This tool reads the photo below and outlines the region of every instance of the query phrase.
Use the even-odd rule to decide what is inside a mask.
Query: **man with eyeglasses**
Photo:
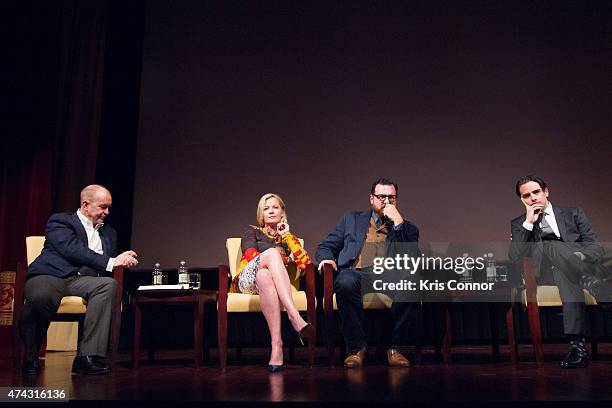
[[[372,184],[370,198],[371,209],[363,212],[350,212],[345,214],[337,225],[322,241],[317,247],[316,258],[319,263],[319,271],[327,264],[331,265],[338,273],[334,281],[334,285],[341,322],[348,353],[344,361],[345,368],[362,367],[366,354],[366,337],[363,320],[362,287],[362,274],[372,271],[373,261],[376,256],[389,256],[385,251],[389,243],[411,243],[414,248],[418,249],[419,230],[416,225],[404,219],[396,206],[398,189],[396,182],[386,178],[380,178]],[[391,309],[393,323],[390,348],[386,351],[389,365],[395,367],[408,367],[411,363],[399,351],[416,307],[414,303],[400,302],[393,302]]]
[[[601,266],[601,261],[604,251],[582,208],[553,206],[549,200],[549,190],[543,179],[532,174],[519,179],[516,184],[515,191],[524,206],[525,213],[511,221],[511,245],[509,251],[510,260],[517,263],[527,256],[532,257],[535,265],[535,272],[538,282],[552,284],[558,287],[563,309],[564,332],[570,343],[570,350],[560,365],[564,368],[573,368],[586,367],[589,362],[589,357],[585,344],[585,307],[583,289],[591,293],[600,304],[605,304],[611,301],[610,282],[600,279],[606,275]]]

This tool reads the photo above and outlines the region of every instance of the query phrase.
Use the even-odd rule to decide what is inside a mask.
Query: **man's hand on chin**
[[[539,203],[535,203],[537,204],[528,205],[530,204],[525,204],[526,212],[526,222],[530,223],[531,224],[535,224],[537,221],[543,208],[543,205]]]
[[[386,204],[384,208],[383,209],[383,215],[391,220],[396,226],[402,223],[403,219],[396,206],[392,204]]]

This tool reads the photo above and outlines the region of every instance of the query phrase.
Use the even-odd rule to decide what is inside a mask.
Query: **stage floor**
[[[43,374],[33,377],[15,375],[11,369],[1,369],[0,386],[41,387],[66,389],[71,400],[133,400],[157,402],[162,401],[209,401],[252,402],[256,401],[319,402],[391,402],[410,401],[414,403],[482,402],[553,401],[599,401],[612,400],[612,344],[602,343],[600,347],[600,357],[586,369],[562,370],[557,363],[565,354],[567,346],[560,344],[548,344],[544,347],[547,361],[540,367],[534,362],[530,345],[520,345],[521,362],[517,365],[510,363],[507,348],[502,346],[502,361],[494,364],[488,346],[461,346],[453,348],[453,363],[448,365],[438,361],[430,348],[424,348],[421,364],[405,369],[388,367],[370,350],[368,364],[361,369],[346,369],[341,366],[331,367],[327,365],[324,348],[318,348],[315,368],[303,367],[306,357],[305,349],[296,349],[296,362],[287,364],[283,372],[271,374],[266,371],[267,349],[244,349],[240,364],[236,365],[234,350],[229,353],[229,365],[224,371],[213,365],[195,369],[189,357],[191,351],[177,352],[160,351],[153,365],[146,362],[146,352],[142,354],[141,366],[135,370],[129,368],[129,353],[122,353],[111,374],[103,376],[71,375],[70,370],[74,352],[49,352],[44,361]],[[211,363],[217,363],[216,352],[212,350]],[[407,349],[409,357],[413,358],[412,349]]]

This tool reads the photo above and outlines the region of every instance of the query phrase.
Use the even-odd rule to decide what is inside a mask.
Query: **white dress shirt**
[[[105,224],[97,224],[95,227],[92,222],[80,212],[80,209],[77,209],[77,215],[81,222],[86,232],[88,240],[88,248],[97,253],[103,254],[103,247],[101,239],[98,230]],[[111,257],[108,262],[106,269],[106,271],[111,272],[113,269],[115,258]]]

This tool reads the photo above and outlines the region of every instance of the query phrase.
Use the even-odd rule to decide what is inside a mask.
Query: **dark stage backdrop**
[[[482,5],[467,9],[450,5],[430,10],[372,5],[284,5],[249,2],[215,5],[198,1],[150,1],[147,5],[144,41],[140,124],[135,183],[132,245],[140,254],[143,267],[158,261],[170,268],[185,258],[191,266],[211,266],[226,261],[225,237],[239,236],[247,224],[254,223],[257,200],[265,192],[278,192],[286,199],[290,223],[311,252],[346,210],[367,209],[370,184],[377,177],[392,177],[399,183],[400,211],[419,226],[423,241],[508,241],[510,220],[524,211],[513,189],[517,177],[534,172],[549,182],[552,203],[583,206],[603,241],[612,240],[611,203],[612,66],[610,6],[581,5],[550,7],[517,2],[507,7]]]

